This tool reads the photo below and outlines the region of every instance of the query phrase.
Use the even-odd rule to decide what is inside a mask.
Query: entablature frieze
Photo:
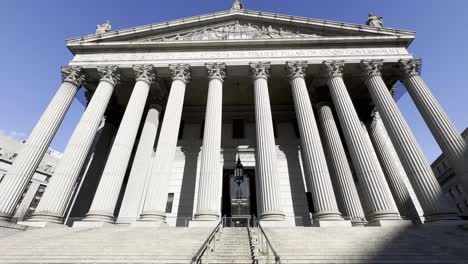
[[[130,68],[136,64],[151,64],[156,67],[167,68],[169,64],[176,64],[181,63],[188,64],[192,67],[205,67],[205,63],[226,63],[227,66],[246,66],[253,61],[267,61],[274,65],[285,65],[287,61],[308,61],[309,64],[320,64],[326,60],[342,60],[346,63],[358,63],[362,60],[366,60],[381,59],[385,62],[396,62],[401,59],[410,59],[414,57],[403,47],[381,47],[377,48],[325,48],[303,49],[256,50],[216,51],[193,51],[149,52],[114,52],[90,54],[77,54],[69,64],[80,66],[86,69],[95,68],[99,65],[117,65],[121,68]],[[164,74],[163,70],[160,74]]]

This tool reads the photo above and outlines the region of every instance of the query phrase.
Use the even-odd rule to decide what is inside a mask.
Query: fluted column
[[[172,84],[159,136],[155,157],[151,165],[149,182],[146,194],[142,213],[140,217],[139,221],[164,222],[166,217],[165,211],[167,200],[167,189],[169,178],[171,174],[172,166],[176,148],[183,106],[185,92],[187,83],[190,81],[190,66],[186,64],[179,64],[175,65],[170,65],[170,70],[172,74]]]
[[[152,103],[149,108],[142,130],[129,177],[119,214],[117,222],[120,223],[127,223],[136,221],[139,215],[144,196],[146,183],[151,162],[151,158],[159,124],[159,119],[161,110],[161,106]]]
[[[378,111],[374,111],[372,122],[369,127],[370,135],[381,164],[387,178],[387,181],[393,194],[396,203],[401,215],[408,217],[418,217],[418,213],[405,182],[407,176],[392,143],[380,118]]]
[[[255,110],[256,126],[256,171],[258,174],[258,181],[260,200],[260,212],[259,219],[265,221],[273,221],[284,220],[285,216],[281,208],[280,197],[279,176],[277,171],[276,156],[276,148],[274,136],[272,116],[267,82],[269,74],[270,63],[259,62],[257,63],[250,63],[250,69],[252,74],[254,85]]]
[[[223,82],[226,76],[226,67],[224,63],[206,64],[208,74],[210,79],[209,83],[205,122],[202,151],[201,156],[201,163],[198,192],[197,207],[195,215],[195,220],[212,221],[219,219],[222,189],[222,185],[219,184],[222,176],[219,158],[221,147],[222,109],[222,96]]]
[[[61,69],[63,82],[32,131],[18,156],[0,184],[0,221],[7,221],[11,218],[17,204],[43,157],[55,134],[71,104],[78,90],[82,85],[84,78],[81,66],[69,66]]]
[[[311,186],[311,192],[313,200],[315,212],[313,212],[314,222],[319,221],[342,221],[343,219],[339,211],[330,177],[315,118],[304,78],[305,78],[307,65],[306,62],[288,62],[287,66],[298,125],[300,135],[302,159],[306,175],[310,178]]]
[[[83,221],[105,222],[114,223],[114,211],[125,175],[143,113],[149,92],[150,86],[154,83],[157,74],[153,65],[137,65],[133,67],[136,74],[136,82],[128,103],[108,157],[100,182],[89,211]]]
[[[421,61],[409,59],[407,60],[400,60],[398,63],[403,74],[402,82],[410,95],[442,151],[464,186],[465,190],[468,190],[468,156],[467,158],[468,147],[465,141],[438,101],[431,92],[419,74]]]
[[[357,114],[343,80],[342,75],[344,64],[343,62],[323,62],[323,70],[328,77],[327,82],[330,92],[348,148],[350,152],[353,164],[362,187],[364,197],[369,209],[368,221],[372,224],[377,224],[384,220],[401,220],[386,181],[382,170],[379,165],[375,163],[376,157],[374,157],[364,137],[360,121]]]
[[[76,182],[89,151],[114,89],[119,80],[118,66],[104,66],[97,68],[101,78],[100,82],[93,95],[70,139],[65,150],[61,160],[37,208],[30,221],[42,222],[61,223],[69,200]]]
[[[323,137],[325,151],[328,155],[328,162],[333,181],[337,190],[343,205],[344,215],[349,217],[354,224],[365,224],[365,216],[353,178],[351,170],[347,158],[330,106],[326,103],[318,103],[318,111],[321,129]]]
[[[455,211],[447,202],[443,196],[443,192],[414,136],[389,91],[387,87],[382,79],[380,71],[383,64],[383,61],[362,61],[361,66],[364,73],[365,83],[374,102],[380,114],[399,156],[402,163],[421,204],[427,221],[432,221],[456,218]]]

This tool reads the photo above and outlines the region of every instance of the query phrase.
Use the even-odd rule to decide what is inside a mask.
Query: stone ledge
[[[315,221],[312,223],[312,227],[352,227],[352,225],[351,221],[347,220],[341,221],[333,221],[317,220],[319,221]]]

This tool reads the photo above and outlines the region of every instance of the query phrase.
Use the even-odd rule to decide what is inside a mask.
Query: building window
[[[165,213],[172,213],[172,210],[174,198],[174,193],[168,193],[168,195],[166,207]]]
[[[184,128],[185,122],[184,120],[181,120],[179,129],[178,138],[179,140],[183,139]]]
[[[30,218],[36,209],[42,197],[46,187],[45,185],[40,185],[36,192],[36,193],[26,213],[24,217],[25,219]]]
[[[242,119],[235,119],[233,120],[232,133],[232,138],[235,139],[240,139],[244,138],[245,130],[244,124],[244,120]]]
[[[200,129],[200,139],[203,139],[204,134],[205,120],[202,120],[202,121]]]

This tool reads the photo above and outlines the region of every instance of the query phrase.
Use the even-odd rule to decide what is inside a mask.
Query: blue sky
[[[132,1],[88,0],[74,1],[52,0],[44,1],[26,0],[2,1],[0,8],[0,25],[2,32],[2,40],[0,46],[1,109],[0,114],[0,133],[6,134],[18,139],[26,139],[60,84],[60,66],[68,63],[73,58],[63,43],[65,39],[94,33],[96,25],[109,19],[114,29],[119,29],[224,10],[231,6],[232,0],[172,0]],[[410,49],[414,56],[423,59],[423,77],[451,118],[460,132],[468,126],[468,42],[467,25],[468,1],[464,0],[441,1],[437,0],[330,0],[326,1],[310,0],[243,0],[246,9],[364,24],[369,11],[384,17],[385,26],[416,31],[416,38]],[[398,103],[429,160],[433,160],[440,154],[440,150],[407,93]],[[82,105],[75,100],[52,144],[53,148],[62,152],[84,109]]]

